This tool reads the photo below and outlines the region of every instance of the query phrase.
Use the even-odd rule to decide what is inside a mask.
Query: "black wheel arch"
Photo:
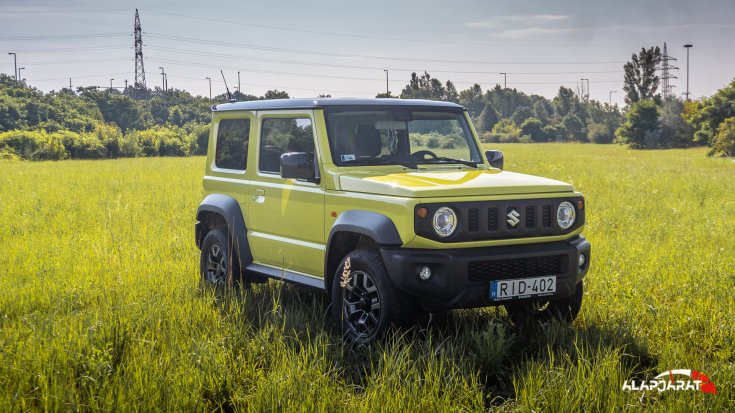
[[[210,194],[202,201],[197,210],[195,232],[195,239],[197,247],[201,248],[202,242],[207,233],[212,229],[218,227],[226,227],[232,245],[239,260],[240,266],[243,269],[248,263],[252,262],[252,257],[247,238],[247,232],[243,215],[238,202],[233,198],[229,196],[220,194]]]
[[[332,280],[341,261],[348,253],[359,248],[377,248],[385,246],[400,247],[403,243],[396,227],[390,218],[382,214],[369,211],[350,210],[342,213],[337,219],[331,229],[327,240],[324,269],[325,292],[331,293]]]

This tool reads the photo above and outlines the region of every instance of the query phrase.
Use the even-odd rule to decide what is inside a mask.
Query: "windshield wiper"
[[[429,159],[425,162],[428,163],[432,163],[432,161],[440,161],[444,163],[456,163],[476,168],[478,167],[479,162],[469,161],[464,160],[462,159],[458,159],[446,157],[437,157],[435,158]]]

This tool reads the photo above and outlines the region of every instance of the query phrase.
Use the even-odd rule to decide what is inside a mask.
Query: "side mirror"
[[[281,155],[280,160],[281,177],[287,179],[300,179],[313,181],[315,178],[315,169],[314,164],[307,153],[303,152],[289,152]]]
[[[503,170],[504,166],[504,157],[502,151],[494,150],[486,150],[485,154],[491,166],[498,169]]]

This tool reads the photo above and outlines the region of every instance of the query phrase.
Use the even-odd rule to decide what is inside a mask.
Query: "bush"
[[[68,154],[63,144],[62,139],[58,136],[51,136],[44,131],[24,131],[14,130],[9,132],[0,133],[0,151],[16,155],[22,159],[31,160],[59,160],[68,158]]]
[[[94,133],[80,133],[68,131],[59,131],[49,134],[49,138],[59,140],[63,145],[66,151],[72,159],[102,159],[107,157],[107,149],[97,137]]]
[[[713,155],[732,157],[735,157],[735,117],[728,117],[720,125],[718,134],[714,137],[712,149],[708,154]]]
[[[594,143],[601,144],[608,144],[613,142],[614,136],[609,129],[605,124],[593,123],[588,126],[588,137],[589,141]]]

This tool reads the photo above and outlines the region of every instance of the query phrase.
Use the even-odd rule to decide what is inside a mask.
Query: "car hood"
[[[448,171],[424,170],[396,173],[382,173],[375,171],[370,171],[342,174],[338,178],[341,190],[404,197],[412,197],[416,198],[427,197],[500,195],[570,192],[574,190],[572,185],[560,181],[529,175],[497,170],[492,170],[454,170]]]

